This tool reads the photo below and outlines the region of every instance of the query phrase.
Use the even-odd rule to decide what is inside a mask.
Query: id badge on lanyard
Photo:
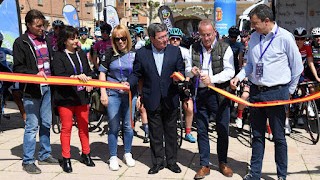
[[[256,77],[260,77],[258,78],[263,77],[263,62],[258,62],[256,65]]]

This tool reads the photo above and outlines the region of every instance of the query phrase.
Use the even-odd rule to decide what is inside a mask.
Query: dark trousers
[[[174,109],[166,107],[164,103],[161,102],[159,106],[155,111],[151,111],[147,110],[148,122],[151,152],[151,156],[153,165],[162,164],[164,163],[164,158],[166,158],[167,164],[172,164],[176,163],[177,159],[177,124],[176,126],[177,119],[177,115],[178,111],[177,108]]]
[[[218,158],[219,162],[227,163],[227,158],[228,144],[229,142],[228,137],[229,133],[230,111],[230,101],[223,101],[220,105],[218,99],[218,94],[214,91],[207,88],[199,88],[197,95],[196,102],[197,114],[196,112],[197,132],[198,136],[197,137],[199,153],[200,153],[200,166],[209,166],[210,154],[210,146],[209,142],[208,131],[209,121],[210,115],[214,116],[216,123],[216,128],[218,136],[217,143],[217,150]]]
[[[287,145],[285,137],[285,133],[284,128],[286,116],[286,106],[282,105],[283,106],[274,106],[262,108],[250,108],[250,114],[249,119],[251,124],[253,136],[252,146],[251,169],[251,173],[254,179],[260,179],[261,177],[262,164],[264,155],[265,142],[266,120],[269,119],[270,128],[271,128],[275,145],[275,157],[277,172],[278,177],[286,178],[287,172],[288,157],[287,152]],[[250,102],[260,102],[276,100],[285,100],[289,99],[289,93],[288,86],[283,86],[279,88],[261,91],[254,85],[250,87]]]

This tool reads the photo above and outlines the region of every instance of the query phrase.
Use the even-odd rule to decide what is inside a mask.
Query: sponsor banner
[[[235,26],[236,24],[236,0],[215,0],[214,5],[214,22],[216,26],[216,30],[218,31],[220,36],[226,35],[227,37],[228,33],[228,29],[232,26]]]
[[[4,38],[3,42],[2,47],[12,50],[13,44],[15,39],[20,36],[21,32],[20,17],[20,11],[19,7],[18,0],[3,0],[1,4],[0,5],[0,21],[1,19],[0,28],[0,32],[3,34]],[[11,56],[7,56],[7,61],[12,62],[13,60]]]
[[[168,6],[162,5],[164,6],[161,6],[158,10],[158,15],[160,18],[163,24],[165,24],[169,30],[170,29],[173,28],[174,19],[173,18],[173,14],[171,10]]]
[[[62,12],[63,15],[69,25],[75,27],[75,28],[79,28],[80,27],[80,23],[78,15],[78,13],[75,7],[69,4],[68,4],[64,6]]]
[[[111,24],[111,26],[113,30],[115,26],[119,25],[119,19],[118,14],[116,10],[113,6],[109,5],[104,8],[104,12],[105,22],[107,22],[110,26]]]

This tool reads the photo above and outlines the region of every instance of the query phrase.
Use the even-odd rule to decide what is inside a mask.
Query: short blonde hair
[[[119,25],[115,26],[112,32],[111,39],[112,37],[112,47],[116,55],[120,54],[119,50],[117,48],[115,40],[116,36],[118,33],[122,35],[122,36],[127,38],[127,41],[126,52],[129,52],[132,48],[132,41],[129,31],[127,27],[123,25]]]

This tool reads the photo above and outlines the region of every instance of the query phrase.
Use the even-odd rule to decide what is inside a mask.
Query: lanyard
[[[46,56],[43,56],[40,50],[36,44],[35,43],[33,39],[28,35],[29,38],[32,43],[37,51],[38,51],[40,58],[42,59]],[[46,55],[50,54],[48,52],[48,51],[47,47],[46,50],[47,52]],[[41,45],[43,44],[39,41],[41,44]],[[45,43],[46,45],[46,42]]]
[[[78,74],[76,68],[76,67],[72,59],[69,54],[65,51],[66,54],[68,58],[74,69],[74,73],[77,75]],[[80,74],[84,73],[83,72],[83,68],[82,63],[79,56],[78,51],[76,51],[77,58],[80,66]]]
[[[197,77],[196,80],[195,88],[194,103],[194,112],[197,112],[196,105],[196,101],[195,97],[196,98],[199,85],[200,81],[199,77]],[[202,48],[201,46],[200,53],[200,70],[202,70],[203,66],[203,53]],[[210,59],[209,59],[207,68],[209,68],[210,62],[211,64],[212,59],[211,52],[210,55]]]
[[[124,77],[123,79],[124,75],[123,70],[121,62],[121,58],[119,56],[118,61],[120,70],[120,74],[121,80],[124,80]],[[127,59],[129,63],[130,61],[131,54],[129,51],[128,54],[128,58]],[[130,75],[132,71],[132,67],[129,67],[129,73]]]
[[[274,34],[269,42],[267,46],[263,51],[262,48],[263,50],[262,35],[260,35],[260,56],[259,61],[261,61],[263,56],[267,50],[274,39],[278,32],[279,26],[278,26]]]

